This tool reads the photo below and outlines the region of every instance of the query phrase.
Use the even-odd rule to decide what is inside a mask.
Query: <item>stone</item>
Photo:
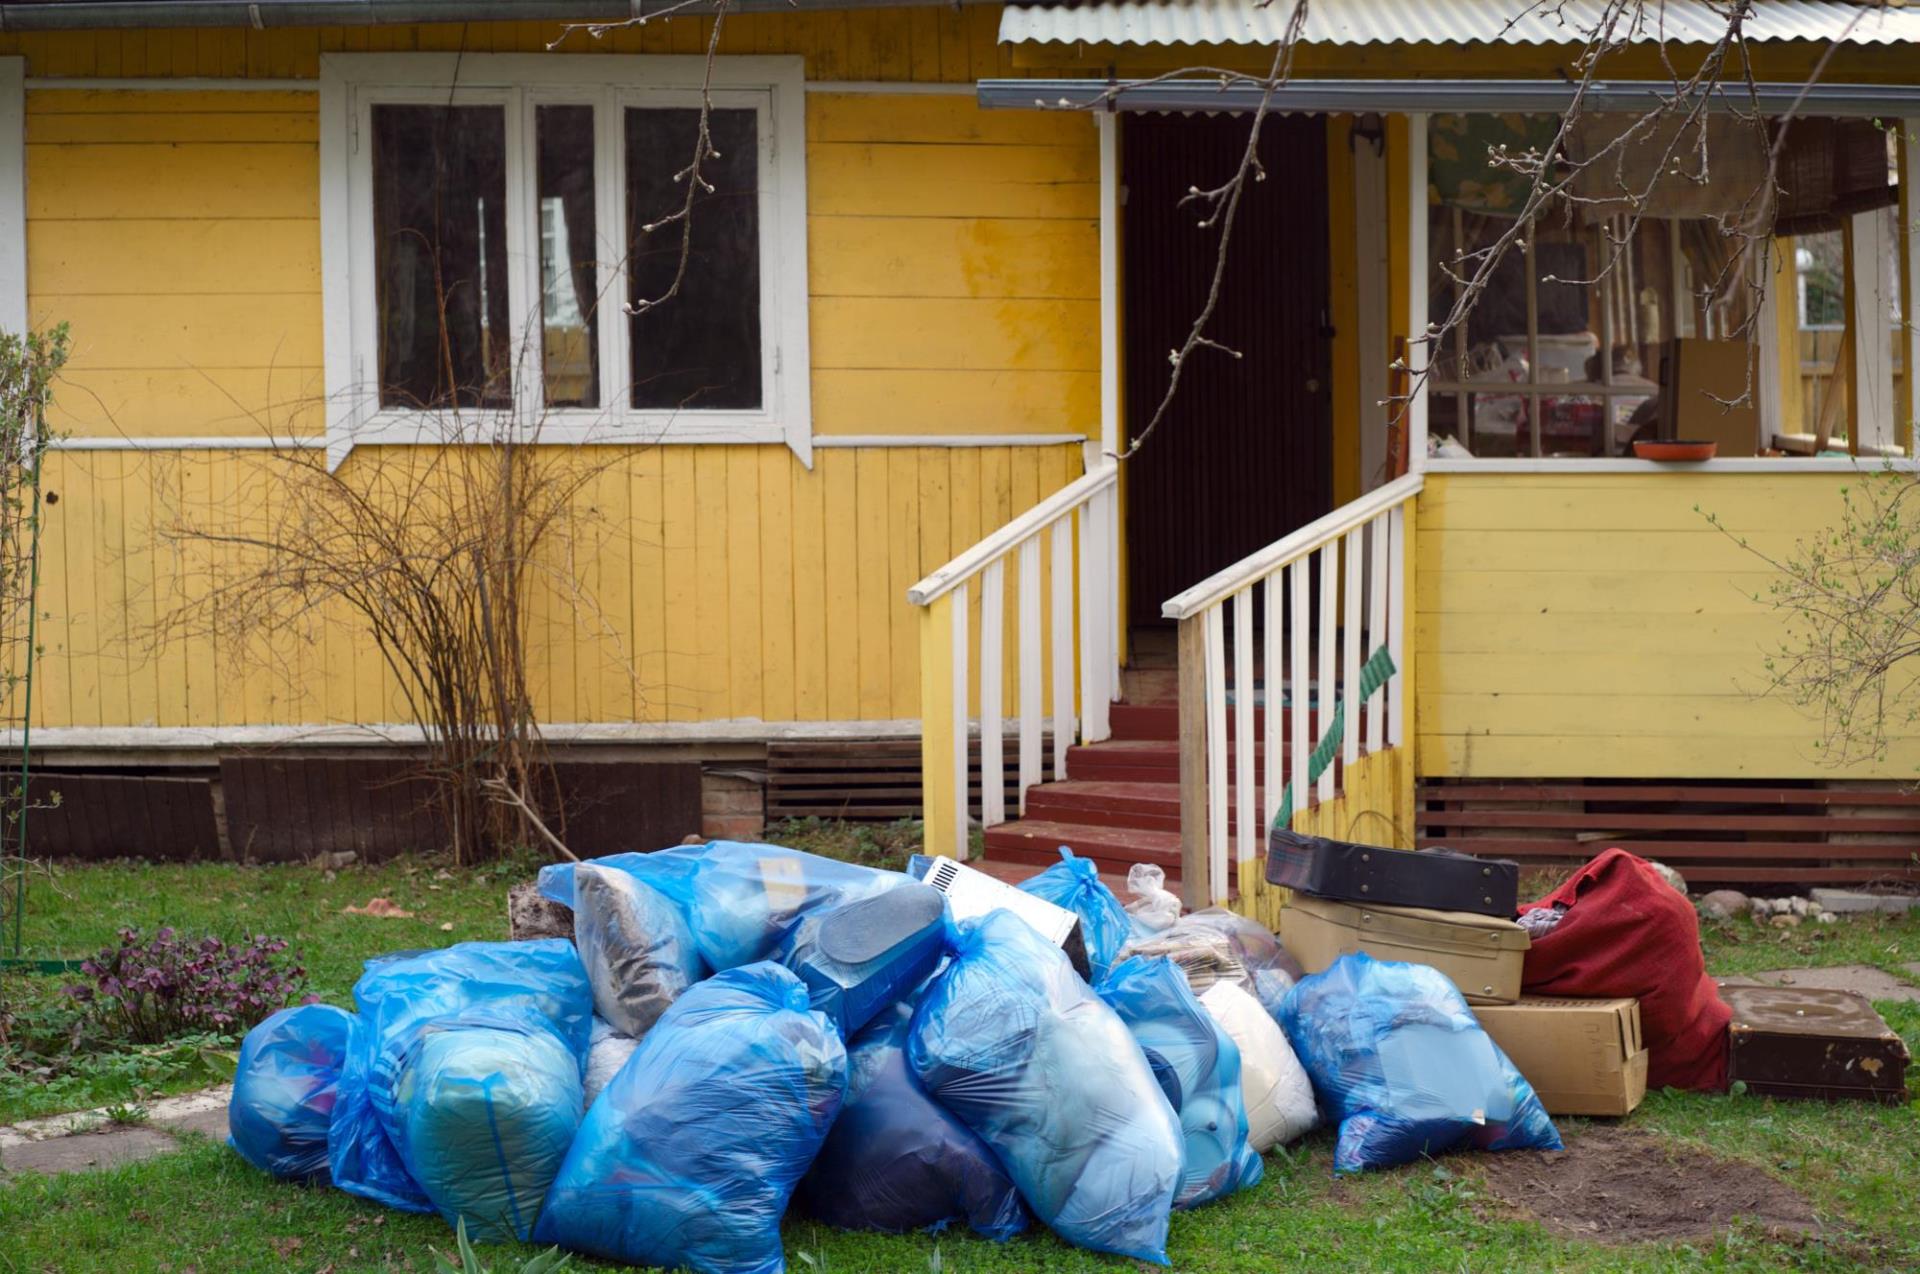
[[[34,1172],[49,1175],[109,1168],[135,1162],[176,1149],[180,1146],[167,1132],[147,1127],[125,1127],[10,1145],[0,1149],[0,1179],[23,1172]]]
[[[1837,923],[1839,918],[1834,912],[1821,911],[1815,918],[1817,923],[1828,925]]]
[[[1716,920],[1729,920],[1751,908],[1748,896],[1736,890],[1721,889],[1709,892],[1698,900],[1697,907],[1702,916]]]
[[[1860,914],[1877,913],[1902,914],[1920,904],[1920,898],[1908,895],[1885,895],[1838,889],[1816,888],[1811,891],[1811,901],[1820,910],[1843,914]]]
[[[338,870],[353,865],[357,860],[357,851],[348,850],[324,853],[320,857],[321,865],[330,870]]]
[[[1684,896],[1688,892],[1685,880],[1678,872],[1669,866],[1656,860],[1648,860],[1648,865],[1670,885]]]
[[[1769,907],[1773,915],[1783,915],[1792,913],[1793,898],[1777,898],[1769,901]]]
[[[1788,898],[1790,913],[1795,916],[1804,918],[1809,912],[1808,899],[1798,896]]]
[[[1863,965],[1845,965],[1814,968],[1773,970],[1752,975],[1751,980],[1770,985],[1855,992],[1872,1000],[1920,1003],[1920,986],[1913,985],[1875,966]],[[1910,967],[1910,971],[1920,976],[1920,968]]]
[[[508,893],[507,905],[510,940],[521,941],[560,937],[571,939],[573,935],[573,915],[571,909],[539,894],[536,883],[529,881],[513,886]]]
[[[1774,928],[1788,928],[1797,927],[1801,922],[1801,917],[1790,913],[1775,914],[1770,921]]]

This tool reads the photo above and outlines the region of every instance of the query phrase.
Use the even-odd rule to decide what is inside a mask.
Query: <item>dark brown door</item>
[[[1331,509],[1331,457],[1325,120],[1317,117],[1280,117],[1265,122],[1260,150],[1267,180],[1249,183],[1240,209],[1223,288],[1208,334],[1243,356],[1205,350],[1194,354],[1169,414],[1129,465],[1127,484],[1131,620],[1136,624],[1158,623],[1161,602]],[[1197,214],[1179,203],[1190,188],[1215,188],[1233,174],[1245,147],[1251,120],[1245,116],[1188,117],[1140,114],[1124,119],[1122,177],[1125,186],[1123,331],[1127,439],[1142,435],[1172,375],[1169,360],[1205,303],[1218,249],[1218,230],[1197,228]]]

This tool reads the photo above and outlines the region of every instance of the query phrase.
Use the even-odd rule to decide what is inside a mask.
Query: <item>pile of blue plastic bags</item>
[[[767,845],[720,841],[544,868],[540,891],[574,910],[574,939],[468,944],[371,960],[354,989],[354,1012],[322,1004],[282,1010],[252,1030],[241,1049],[230,1111],[231,1145],[252,1164],[283,1179],[328,1184],[396,1209],[437,1213],[479,1241],[537,1241],[619,1262],[720,1274],[776,1274],[785,1268],[780,1226],[790,1207],[836,1227],[899,1233],[961,1225],[1005,1242],[1037,1222],[1074,1245],[1165,1265],[1170,1216],[1258,1183],[1276,1101],[1308,1112],[1286,1124],[1290,1137],[1305,1131],[1316,1099],[1343,1120],[1339,1167],[1355,1171],[1464,1142],[1494,1147],[1558,1142],[1530,1090],[1473,1024],[1424,981],[1341,968],[1277,992],[1274,972],[1233,955],[1185,965],[1164,955],[1124,954],[1142,935],[1089,861],[1070,855],[1022,887],[1078,916],[1090,981],[1057,945],[1007,909],[955,923],[945,896],[914,878]],[[1444,1047],[1456,1080],[1395,1121],[1396,1085],[1412,1050]],[[1482,1136],[1450,1119],[1452,1098],[1477,1103]],[[1313,1025],[1329,1012],[1372,1026],[1336,1032]],[[1275,1076],[1299,1076],[1297,1095],[1274,1097]]]

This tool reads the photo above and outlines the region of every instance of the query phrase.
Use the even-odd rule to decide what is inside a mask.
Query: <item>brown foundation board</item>
[[[1729,1030],[1729,1081],[1744,1084],[1748,1092],[1772,1096],[1821,1100],[1863,1100],[1891,1104],[1905,1103],[1908,1048],[1865,997],[1849,992],[1800,987],[1778,987],[1734,981],[1720,984],[1721,995],[1734,1012]]]
[[[1484,1029],[1530,1083],[1551,1115],[1623,1116],[1639,1106],[1646,1092],[1648,1055],[1643,1041],[1638,1001],[1631,998],[1606,999],[1523,996],[1514,1004],[1478,1006],[1474,1012]]]
[[[1323,971],[1341,955],[1363,951],[1378,959],[1431,965],[1449,976],[1470,1004],[1504,1004],[1519,999],[1524,953],[1531,944],[1525,931],[1511,920],[1468,913],[1354,904],[1295,892],[1281,913],[1281,942],[1309,974]]]

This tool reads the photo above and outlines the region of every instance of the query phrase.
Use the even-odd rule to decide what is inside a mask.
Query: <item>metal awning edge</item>
[[[1571,104],[1578,86],[1559,80],[1470,80],[1297,79],[1276,87],[1270,109],[1285,113],[1391,113],[1557,112]],[[1005,109],[1235,112],[1257,109],[1264,90],[1257,77],[1218,77],[1186,79],[1110,81],[1090,78],[984,79],[977,82],[977,100],[982,109]],[[1912,117],[1920,114],[1920,85],[1784,83],[1718,85],[1707,97],[1709,110],[1758,110],[1767,116],[1794,113],[1832,117]],[[1586,86],[1584,100],[1586,110],[1644,112],[1673,97],[1673,85],[1655,81],[1610,81]]]

